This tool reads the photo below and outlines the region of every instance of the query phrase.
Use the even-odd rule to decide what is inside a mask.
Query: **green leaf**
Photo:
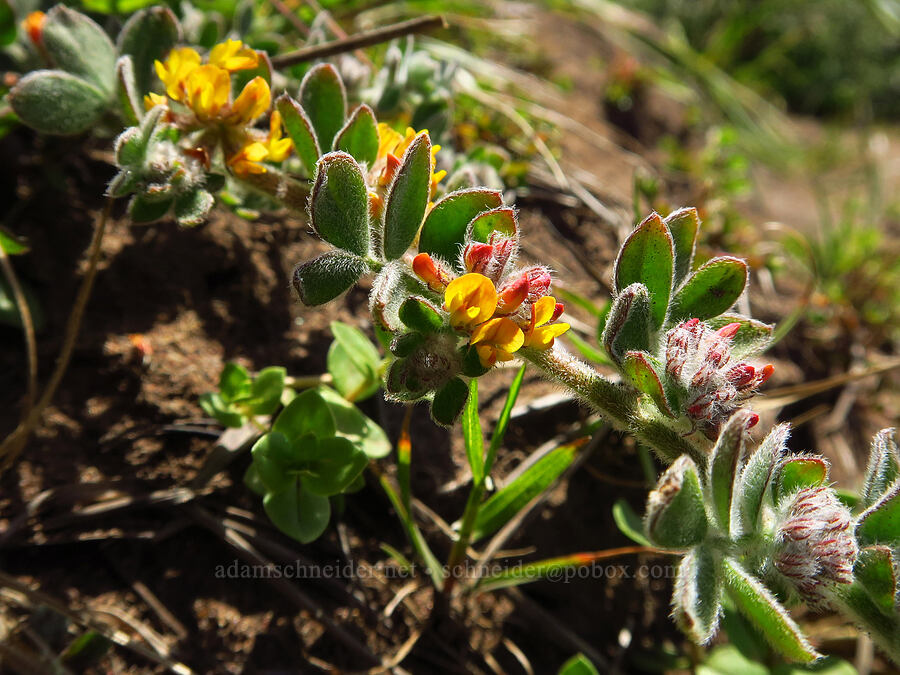
[[[282,114],[283,123],[288,135],[293,142],[295,151],[306,169],[308,176],[315,175],[317,162],[322,154],[310,120],[300,104],[287,94],[283,94],[276,100],[275,107]]]
[[[4,47],[15,41],[17,34],[17,24],[15,14],[9,0],[0,0],[0,47]]]
[[[431,186],[431,143],[427,134],[420,134],[412,142],[406,152],[386,197],[383,246],[385,256],[389,261],[399,258],[408,250],[421,226],[429,198]]]
[[[585,340],[577,335],[574,331],[569,331],[565,337],[572,345],[585,359],[598,364],[610,366],[614,365],[614,361],[608,357],[606,352],[595,347]]]
[[[487,243],[491,234],[496,231],[508,237],[515,237],[517,230],[517,222],[514,209],[507,207],[500,207],[477,215],[470,223],[467,229],[467,239]]]
[[[134,195],[128,206],[129,215],[135,223],[147,223],[156,221],[166,216],[173,204],[173,199],[160,199],[151,197],[144,193]]]
[[[558,672],[558,675],[600,675],[590,660],[582,654],[577,654],[564,663]]]
[[[502,202],[501,192],[479,188],[456,191],[448,194],[438,201],[427,215],[420,235],[419,250],[455,264],[458,261],[469,223],[480,213],[499,207]]]
[[[891,613],[897,605],[898,579],[891,548],[887,546],[870,546],[860,550],[859,556],[854,567],[854,576],[864,587],[874,602],[885,612]]]
[[[746,532],[756,532],[763,502],[776,466],[786,449],[786,443],[791,427],[785,423],[774,427],[749,458],[741,473],[737,498],[739,507],[741,531]]]
[[[87,11],[103,14],[127,14],[148,6],[158,0],[81,0],[81,6]]]
[[[409,328],[427,334],[439,332],[444,326],[444,320],[442,314],[433,305],[423,298],[419,297],[410,297],[404,301],[399,310],[399,319]]]
[[[661,412],[670,417],[676,417],[669,405],[659,373],[663,370],[658,364],[654,364],[654,358],[645,352],[629,351],[625,356],[622,366],[622,370],[629,380],[637,389],[651,398]]]
[[[311,225],[322,239],[341,249],[365,257],[369,250],[369,223],[368,194],[364,176],[358,163],[348,153],[332,152],[319,159],[315,183],[310,198]]]
[[[353,156],[359,163],[371,168],[376,161],[379,145],[379,138],[376,119],[374,113],[368,105],[362,104],[354,110],[347,122],[335,137],[333,149],[346,152]]]
[[[703,494],[696,464],[684,454],[670,466],[660,479],[655,490],[648,497],[645,519],[645,530],[653,544],[664,548],[682,549],[696,545],[705,538],[708,528],[708,523]]]
[[[123,25],[117,40],[117,47],[119,55],[130,55],[134,65],[134,77],[139,101],[143,94],[149,92],[155,80],[154,61],[163,61],[172,48],[182,39],[181,28],[173,12],[167,7],[155,6],[136,12]]]
[[[25,242],[4,228],[0,226],[0,247],[7,256],[20,255],[29,252],[29,247]]]
[[[211,193],[203,189],[192,189],[178,195],[174,203],[174,213],[179,225],[189,227],[203,223],[214,205],[215,199]]]
[[[249,397],[252,390],[252,380],[248,371],[242,366],[236,363],[230,362],[225,364],[219,380],[219,389],[223,399],[228,402],[232,402]]]
[[[268,367],[259,372],[252,384],[250,395],[253,414],[258,415],[271,415],[278,409],[285,384],[286,369],[282,367]]]
[[[480,484],[484,479],[484,456],[483,437],[478,410],[478,388],[477,379],[472,379],[469,384],[469,394],[462,418],[462,429],[467,458],[473,477],[473,483]]]
[[[856,532],[857,539],[861,545],[866,546],[876,544],[884,544],[890,546],[900,546],[900,481],[894,483],[891,487],[878,501],[859,516]]]
[[[862,490],[862,502],[864,506],[868,507],[875,503],[895,481],[900,473],[900,452],[894,439],[895,428],[886,428],[877,433],[871,444],[869,459],[867,465],[864,486]]]
[[[709,319],[705,321],[713,330],[717,330],[728,324],[739,323],[740,327],[731,340],[731,354],[734,361],[741,360],[761,353],[767,349],[772,342],[774,330],[773,326],[736,314],[727,313]]]
[[[239,412],[233,409],[231,405],[222,400],[221,394],[215,393],[207,393],[200,396],[199,400],[199,404],[206,414],[214,418],[226,427],[234,428],[238,428],[242,427],[245,421],[245,417]]]
[[[666,317],[673,281],[674,250],[672,238],[666,226],[657,214],[653,213],[638,225],[624,242],[617,258],[614,274],[616,291],[621,292],[633,283],[642,283],[650,293],[651,315],[657,328],[661,327]]]
[[[310,465],[302,474],[301,481],[304,488],[312,493],[326,497],[339,494],[349,487],[365,468],[368,463],[368,458],[365,453],[349,440],[341,437],[319,439],[316,443],[306,446],[309,450],[304,456],[304,461]]]
[[[142,116],[143,108],[141,104],[141,98],[135,83],[133,63],[130,56],[125,55],[119,58],[116,64],[116,80],[117,84],[116,91],[121,114],[127,124],[137,124]]]
[[[700,219],[696,207],[680,209],[668,215],[664,221],[672,237],[674,248],[674,274],[673,287],[677,287],[691,270],[697,237],[700,225]]]
[[[742,409],[733,413],[722,429],[713,449],[710,465],[710,485],[714,514],[721,529],[727,533],[733,531],[732,518],[732,502],[736,497],[734,493],[739,474],[739,462],[744,460],[746,445],[748,441],[748,426],[753,416],[750,411]]]
[[[690,318],[706,319],[717,316],[729,309],[737,300],[746,286],[748,275],[747,264],[741,259],[729,257],[717,257],[704,264],[692,275],[676,293],[671,305],[669,321],[673,323]]]
[[[451,426],[459,417],[466,405],[469,394],[469,388],[463,380],[457,377],[452,379],[436,392],[431,407],[431,416],[436,423],[443,426]]]
[[[243,481],[244,485],[255,494],[261,497],[265,496],[266,492],[266,488],[260,477],[255,464],[251,463],[247,468],[244,474]]]
[[[622,290],[613,301],[601,338],[606,351],[616,362],[620,362],[628,351],[649,351],[652,328],[651,308],[649,292],[643,284],[635,283]]]
[[[335,67],[330,64],[320,64],[310,69],[301,83],[299,100],[316,134],[319,148],[326,149],[331,147],[336,134],[343,127],[346,114],[346,94],[344,85]]]
[[[612,512],[614,520],[619,530],[634,542],[644,546],[652,547],[652,544],[646,536],[644,532],[644,524],[642,519],[626,501],[622,499],[617,499],[612,508]]]
[[[284,533],[302,543],[308,543],[318,538],[326,529],[330,516],[330,503],[328,498],[312,494],[301,489],[299,485],[293,485],[284,491],[277,493],[268,493],[263,500],[265,511],[272,522]]]
[[[509,387],[503,408],[500,415],[497,420],[491,439],[485,461],[485,475],[489,476],[498,450],[504,439],[513,408],[520,392],[526,369],[526,365],[524,363],[519,369],[515,377]]]
[[[115,48],[104,30],[88,17],[62,5],[58,5],[47,13],[42,33],[42,43],[52,63],[59,69],[90,82],[100,91],[103,99],[108,101],[114,90],[116,53]]]
[[[318,390],[307,390],[297,395],[283,411],[279,414],[272,427],[272,431],[283,434],[292,444],[304,434],[311,434],[319,439],[331,438],[335,435],[336,428],[330,409]]]
[[[828,476],[828,464],[824,459],[812,456],[808,457],[798,456],[783,460],[776,469],[774,481],[775,497],[777,502],[803,489],[817,487],[823,484]]]
[[[60,71],[39,70],[26,74],[9,92],[8,101],[23,123],[42,133],[57,135],[72,135],[81,133],[93,127],[108,109],[107,96],[95,86],[76,76]]]
[[[80,635],[71,642],[60,656],[58,665],[65,664],[67,670],[71,669],[80,672],[87,670],[108,652],[113,645],[111,640],[97,631],[89,630]]]
[[[554,449],[525,470],[515,479],[484,502],[479,510],[473,531],[472,542],[476,541],[500,529],[534,498],[550,487],[575,459],[579,445],[573,443]]]
[[[327,360],[328,371],[332,375],[335,388],[348,401],[362,400],[374,394],[380,386],[379,372],[381,359],[377,349],[366,336],[357,328],[335,320],[330,326],[335,339],[328,351]]]
[[[697,644],[706,644],[714,635],[717,629],[721,608],[722,582],[719,562],[712,550],[704,546],[700,546],[691,550],[683,557],[679,567],[674,587],[672,603],[673,607],[672,615],[677,625]]]
[[[695,670],[696,675],[734,675],[738,673],[742,675],[772,675],[771,671],[766,666],[749,659],[733,644],[717,646],[711,650],[704,663],[699,664]]]
[[[312,260],[297,266],[293,273],[293,286],[301,301],[308,306],[316,306],[324,304],[334,299],[356,284],[361,276],[369,270],[364,260],[354,255],[338,251],[331,251]]]
[[[281,433],[275,432],[265,434],[256,441],[251,450],[256,475],[266,492],[273,493],[281,492],[294,486],[296,482],[296,475],[291,467],[293,452],[290,440]],[[314,439],[309,442],[315,443]]]
[[[808,642],[801,630],[774,596],[760,581],[744,570],[737,561],[726,559],[723,563],[725,585],[740,612],[748,618],[760,631],[771,645],[782,654],[791,660],[808,663],[821,657]]]
[[[389,455],[393,446],[382,428],[359,410],[356,406],[346,400],[335,391],[326,387],[321,387],[317,390],[328,406],[333,418],[336,429],[336,435],[348,439],[358,447],[371,459],[377,459]]]

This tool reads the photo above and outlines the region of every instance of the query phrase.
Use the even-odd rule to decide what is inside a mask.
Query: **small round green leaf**
[[[242,366],[236,363],[230,362],[225,364],[219,380],[219,390],[224,400],[230,402],[241,400],[250,396],[252,388],[252,381],[249,372]]]
[[[706,319],[715,317],[729,309],[737,300],[746,286],[748,275],[747,264],[741,259],[729,257],[719,257],[711,260],[698,269],[675,294],[670,311],[670,322],[676,322],[690,318]]]
[[[369,219],[368,194],[364,176],[358,163],[348,153],[334,152],[324,156],[319,160],[315,183],[310,198],[310,213],[312,226],[321,238],[337,247],[360,256],[365,256],[369,249]]]
[[[645,352],[627,352],[622,363],[622,369],[630,381],[639,391],[650,396],[660,411],[670,417],[675,417],[668,402],[659,373],[664,372],[659,364],[654,364],[652,357]]]
[[[117,41],[119,55],[130,55],[134,65],[134,79],[139,96],[149,92],[154,81],[154,62],[165,58],[169,52],[182,38],[181,27],[173,12],[167,7],[153,6],[135,13],[123,25]]]
[[[502,202],[501,192],[479,188],[451,192],[438,201],[428,214],[422,228],[419,244],[419,250],[451,262],[456,262],[459,257],[460,249],[464,242],[468,225],[478,214],[499,207]]]
[[[396,176],[390,187],[386,198],[383,246],[386,259],[394,260],[406,253],[416,236],[422,223],[429,198],[431,183],[431,143],[427,134],[420,134],[412,142],[406,152]]]
[[[66,72],[84,79],[96,86],[107,101],[114,91],[116,52],[114,45],[102,28],[85,15],[58,4],[48,12],[42,33],[42,43],[53,65]]]
[[[296,267],[293,274],[293,286],[302,302],[308,306],[318,306],[333,300],[354,285],[368,269],[366,262],[357,256],[333,250]]]
[[[253,381],[250,393],[252,412],[256,415],[269,415],[275,412],[279,406],[284,389],[286,374],[286,369],[282,367],[268,367],[259,372]]]
[[[98,122],[108,108],[108,97],[94,85],[76,76],[61,71],[39,70],[30,73],[21,79],[10,91],[8,99],[14,111],[25,124],[42,133],[57,135],[74,135],[88,130]]]
[[[315,131],[319,148],[326,149],[331,147],[336,134],[343,127],[346,114],[346,94],[344,85],[335,67],[330,64],[321,64],[311,68],[301,83],[299,100]]]
[[[668,229],[657,213],[653,213],[638,225],[624,242],[617,258],[614,275],[616,291],[620,292],[633,283],[642,283],[649,291],[651,303],[651,314],[657,328],[662,326],[666,316],[672,288],[674,263],[674,245]]]
[[[313,494],[301,488],[298,483],[279,493],[267,493],[263,500],[264,508],[271,521],[284,533],[302,543],[308,543],[318,538],[327,527],[330,517],[330,502],[328,498]]]
[[[652,543],[664,548],[682,549],[697,545],[705,538],[708,528],[708,520],[705,508],[703,494],[696,465],[688,456],[684,455],[677,459],[661,477],[656,488],[648,497],[645,519],[645,529]]]
[[[256,441],[251,451],[253,458],[253,465],[257,476],[267,492],[279,492],[294,486],[297,476],[290,470],[292,450],[290,442],[282,433],[266,433]]]
[[[326,497],[339,494],[349,487],[365,468],[369,460],[365,453],[349,440],[342,437],[333,437],[318,440],[312,447],[312,452],[307,453],[304,459],[309,463],[307,469],[302,473],[301,482],[304,488],[312,493]]]
[[[379,371],[381,359],[377,349],[359,329],[335,320],[330,326],[336,339],[329,348],[327,359],[328,372],[332,375],[335,388],[349,401],[363,400],[376,392],[380,385]]]
[[[501,207],[479,214],[472,220],[468,227],[468,235],[471,240],[486,243],[492,233],[496,231],[508,237],[514,237],[517,232],[517,222],[515,212],[511,207]]]
[[[333,390],[326,387],[320,387],[318,391],[328,406],[332,414],[336,428],[336,435],[346,438],[356,445],[371,459],[375,459],[385,457],[391,453],[393,446],[382,428],[359,410],[356,406],[346,400]]]
[[[443,316],[434,306],[423,298],[417,297],[412,297],[405,300],[401,306],[399,312],[400,320],[409,328],[425,334],[439,332],[444,326]]]
[[[354,110],[347,122],[335,137],[333,149],[346,152],[353,156],[359,163],[371,167],[376,160],[379,146],[379,138],[376,119],[374,113],[368,105],[362,104]]]
[[[692,264],[697,237],[700,225],[700,219],[696,208],[682,208],[668,215],[664,221],[673,239],[675,257],[673,286],[677,287],[686,276],[690,273]]]
[[[434,421],[443,426],[450,426],[457,420],[466,404],[469,394],[469,387],[461,378],[454,378],[437,391],[431,404],[431,415]]]
[[[776,501],[779,501],[803,489],[817,487],[823,484],[828,476],[828,464],[823,458],[811,456],[809,457],[794,457],[784,460],[776,470],[774,482]]]
[[[307,390],[296,396],[278,416],[272,427],[272,431],[282,434],[293,444],[298,439],[307,434],[311,434],[318,439],[323,439],[333,437],[335,433],[335,423],[329,408],[320,393],[316,390]]]

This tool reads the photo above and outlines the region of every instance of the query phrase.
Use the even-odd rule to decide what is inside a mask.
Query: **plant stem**
[[[517,353],[541,369],[549,378],[565,386],[592,407],[618,430],[628,432],[651,448],[669,464],[683,454],[688,454],[702,469],[707,463],[707,451],[680,434],[661,421],[649,418],[640,411],[638,393],[609,381],[592,368],[560,348],[556,347],[545,351],[523,348]]]
[[[27,419],[37,398],[37,352],[34,325],[29,305],[7,254],[1,245],[0,248],[0,262],[16,303],[22,325],[26,349],[28,370],[27,393],[23,408],[22,417],[23,421]]]
[[[268,168],[265,173],[257,174],[251,174],[240,176],[240,180],[249,186],[261,192],[294,211],[305,212],[309,195],[309,185],[307,181],[299,181],[276,169]]]
[[[829,594],[833,603],[846,616],[851,619],[862,629],[869,634],[875,643],[896,665],[900,665],[900,616],[896,611],[891,615],[882,611],[873,601],[858,582],[848,585],[833,586]]]
[[[407,35],[447,26],[443,16],[430,15],[360,33],[345,39],[332,41],[324,44],[307,47],[288,53],[277,56],[271,59],[273,68],[281,69],[306,62],[352,51],[384,42]]]
[[[77,339],[85,309],[91,293],[100,257],[102,241],[114,199],[109,198],[97,222],[88,253],[88,266],[66,325],[63,344],[56,362],[56,367],[39,400],[30,413],[0,445],[0,474],[9,467],[21,452],[29,436],[38,424],[45,409],[50,403],[67,369]]]

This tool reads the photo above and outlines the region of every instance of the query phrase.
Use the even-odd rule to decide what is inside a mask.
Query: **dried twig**
[[[26,348],[28,373],[27,396],[24,403],[22,415],[22,422],[27,419],[37,398],[37,352],[34,325],[29,305],[7,254],[0,244],[0,263],[16,303],[22,325]]]

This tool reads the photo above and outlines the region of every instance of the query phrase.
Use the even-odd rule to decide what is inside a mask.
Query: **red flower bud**
[[[510,314],[516,311],[528,297],[529,293],[529,284],[527,276],[521,275],[516,277],[502,286],[498,292],[498,300],[497,313],[503,315]]]
[[[528,297],[529,301],[533,302],[549,294],[549,290],[552,280],[549,271],[546,267],[535,267],[524,270],[522,274],[527,277],[529,286],[528,293]]]
[[[741,323],[733,322],[722,327],[715,332],[722,337],[727,339],[731,339],[737,333],[741,326]]]
[[[550,323],[555,322],[563,313],[565,308],[563,303],[556,303],[552,317],[550,320]]]
[[[494,253],[494,247],[489,244],[475,242],[467,245],[465,248],[463,257],[466,270],[471,273],[478,273],[486,276],[489,267]]]
[[[414,273],[428,285],[431,290],[442,294],[451,280],[450,275],[426,253],[419,253],[413,260],[412,266]]]

